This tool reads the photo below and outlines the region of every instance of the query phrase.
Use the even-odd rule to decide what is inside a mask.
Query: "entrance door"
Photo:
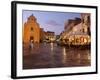
[[[34,37],[32,36],[30,36],[30,41],[33,42],[34,42]]]

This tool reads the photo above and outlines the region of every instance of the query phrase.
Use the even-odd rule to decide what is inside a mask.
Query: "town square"
[[[91,66],[91,27],[90,20],[91,22],[91,17],[90,13],[83,13],[59,12],[55,12],[37,11],[23,11],[23,43],[22,41],[23,47],[23,69],[34,69],[45,68],[49,68],[68,67],[78,67]]]

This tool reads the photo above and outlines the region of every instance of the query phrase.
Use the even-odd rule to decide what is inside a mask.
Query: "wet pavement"
[[[32,69],[47,68],[51,68],[66,67],[77,67],[90,66],[91,64],[91,58],[90,49],[81,49],[69,47],[61,46],[59,46],[55,43],[43,43],[39,44],[34,44],[34,45],[33,49],[28,48],[30,47],[24,46],[23,51],[23,69]]]

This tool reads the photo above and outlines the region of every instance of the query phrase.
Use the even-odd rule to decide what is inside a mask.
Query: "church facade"
[[[34,43],[40,43],[40,29],[39,24],[38,24],[36,19],[34,15],[32,15],[28,17],[27,22],[24,23],[23,32],[23,43],[30,43],[32,41]]]

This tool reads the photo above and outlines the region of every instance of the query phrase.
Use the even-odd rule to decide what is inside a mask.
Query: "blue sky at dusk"
[[[41,25],[39,26],[45,30],[43,31],[51,31],[55,32],[56,35],[60,34],[63,30],[64,32],[64,25],[66,21],[67,23],[68,19],[74,19],[76,17],[80,18],[81,17],[80,13],[76,13],[66,12],[54,12],[48,11],[50,12],[44,11],[36,11],[32,10],[34,11],[27,10],[23,10],[23,24],[27,21],[28,17],[33,14],[36,18],[38,23]]]

